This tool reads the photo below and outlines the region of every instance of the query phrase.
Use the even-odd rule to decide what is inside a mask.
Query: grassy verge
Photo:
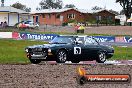
[[[5,63],[12,64],[21,64],[19,63],[23,64],[30,63],[28,59],[27,60],[26,55],[24,51],[24,50],[26,46],[29,46],[37,44],[43,44],[46,42],[38,41],[34,41],[20,40],[16,40],[4,39],[0,39],[0,63],[3,64],[7,64]],[[114,47],[115,49],[115,53],[113,57],[110,59],[115,60],[132,60],[132,47]]]
[[[110,59],[115,60],[132,60],[132,47],[114,47],[115,51],[115,53],[113,57]]]
[[[8,63],[10,64],[14,63],[12,64],[17,63],[21,63],[22,64],[29,63],[29,61],[26,57],[26,53],[24,51],[25,47],[28,46],[38,44],[43,44],[46,42],[39,41],[35,42],[37,41],[32,41],[22,40],[16,41],[18,40],[11,40],[7,39],[9,40],[5,39],[7,40],[1,39],[0,40],[0,63]]]

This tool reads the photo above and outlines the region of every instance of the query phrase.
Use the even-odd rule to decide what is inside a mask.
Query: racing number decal
[[[74,47],[74,54],[81,54],[81,47]]]

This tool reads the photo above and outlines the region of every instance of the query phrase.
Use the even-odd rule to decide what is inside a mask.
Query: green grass
[[[4,39],[0,39],[0,63],[3,64],[25,64],[30,63],[26,56],[26,54],[24,50],[26,46],[30,46],[38,44],[43,44],[47,42],[38,41],[34,41],[22,40],[18,40]],[[115,51],[115,52],[114,56],[109,60],[113,59],[111,60],[132,60],[132,47],[114,47]]]
[[[132,60],[132,47],[114,47],[115,51],[115,53],[113,57],[110,59],[115,60]]]
[[[8,39],[3,40],[5,39],[0,39],[0,61],[1,65],[2,63],[6,64],[5,63],[13,64],[11,63],[15,64],[14,63],[18,64],[21,63],[22,64],[29,63],[29,61],[26,57],[26,53],[24,51],[25,47],[28,46],[38,44],[43,44],[46,42],[39,41],[35,42],[37,41],[33,41],[21,40],[8,40],[10,39],[6,40]]]

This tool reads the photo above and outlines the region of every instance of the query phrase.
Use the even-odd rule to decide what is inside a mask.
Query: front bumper
[[[115,53],[107,53],[107,58],[111,58],[114,54]]]
[[[41,54],[40,55],[30,54],[28,52],[27,56],[28,58],[33,59],[46,59],[47,57],[47,55]]]

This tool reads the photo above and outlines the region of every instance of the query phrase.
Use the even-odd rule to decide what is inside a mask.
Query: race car
[[[108,46],[100,45],[93,37],[85,36],[57,36],[48,44],[39,45],[29,46],[25,48],[25,50],[27,54],[27,56],[31,62],[31,63],[36,64],[40,63],[42,61],[56,61],[58,63],[65,63],[67,61],[71,61],[73,63],[79,63],[81,61],[88,61],[95,60],[99,63],[104,63],[106,60],[107,59],[112,57],[114,53],[114,48],[110,46]]]

